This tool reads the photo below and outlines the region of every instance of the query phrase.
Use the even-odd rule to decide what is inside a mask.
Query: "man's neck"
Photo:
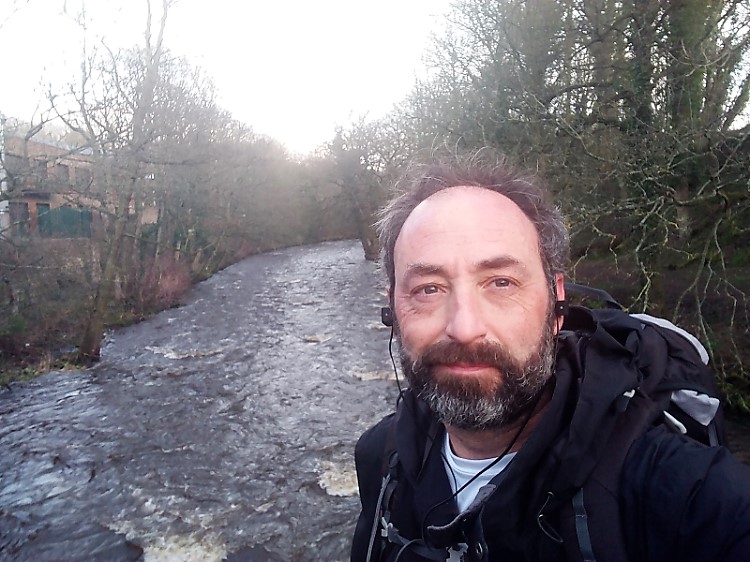
[[[504,454],[518,451],[526,441],[538,424],[551,398],[551,392],[545,392],[538,401],[530,418],[527,413],[514,423],[496,429],[482,430],[461,429],[446,425],[446,429],[453,452],[458,456],[465,459],[477,460],[494,458]]]

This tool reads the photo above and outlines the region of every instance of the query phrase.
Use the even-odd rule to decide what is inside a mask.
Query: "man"
[[[750,471],[720,447],[704,447],[657,424],[634,441],[612,482],[595,470],[616,421],[615,410],[623,390],[590,381],[611,394],[602,408],[590,407],[585,381],[581,387],[579,365],[568,357],[566,340],[558,339],[565,311],[564,274],[568,256],[568,236],[564,223],[535,178],[520,176],[504,163],[491,165],[476,159],[423,169],[382,212],[379,228],[385,270],[388,276],[390,309],[401,365],[411,388],[403,393],[397,410],[361,436],[355,452],[362,507],[352,546],[352,561],[492,560],[513,561],[552,560],[750,560]],[[575,502],[575,489],[585,481],[596,480],[597,494],[614,505],[614,517],[602,517]],[[562,474],[574,474],[581,482],[559,487]]]

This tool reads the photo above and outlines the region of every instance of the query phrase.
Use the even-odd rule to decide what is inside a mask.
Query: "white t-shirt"
[[[474,476],[483,469],[495,461],[495,458],[476,460],[465,459],[457,456],[452,450],[447,432],[446,431],[443,449],[443,460],[451,487],[454,494]],[[496,464],[483,473],[457,495],[457,503],[460,512],[468,508],[481,487],[489,483],[492,478],[504,470],[514,457],[516,453],[510,453],[501,458]]]

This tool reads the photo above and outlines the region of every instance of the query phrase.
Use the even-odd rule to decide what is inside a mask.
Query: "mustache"
[[[513,370],[520,370],[520,366],[505,346],[497,342],[483,341],[472,344],[465,344],[453,341],[444,341],[430,345],[413,363],[412,370],[417,371],[438,365],[453,364],[478,364],[491,366],[503,371],[509,367]]]

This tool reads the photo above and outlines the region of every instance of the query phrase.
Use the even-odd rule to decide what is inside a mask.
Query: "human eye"
[[[488,284],[491,288],[504,289],[512,288],[514,285],[513,281],[509,278],[505,277],[498,277],[490,280]]]
[[[437,285],[433,284],[425,284],[414,288],[416,289],[412,292],[416,295],[422,296],[426,296],[438,294],[440,289]]]

